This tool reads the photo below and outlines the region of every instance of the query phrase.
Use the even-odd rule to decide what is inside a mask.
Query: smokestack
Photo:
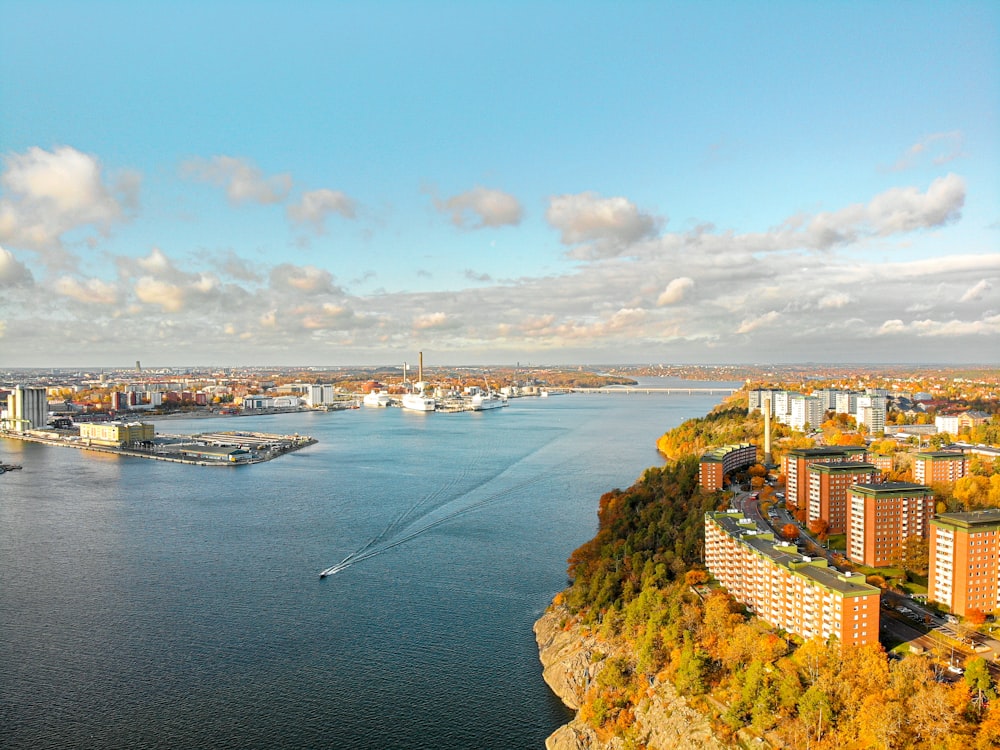
[[[769,397],[764,399],[764,464],[772,464],[771,447],[770,425],[771,415],[771,400]]]
[[[419,354],[419,365],[418,374],[419,372],[418,382],[424,382],[422,370],[423,366],[423,356],[422,351]]]

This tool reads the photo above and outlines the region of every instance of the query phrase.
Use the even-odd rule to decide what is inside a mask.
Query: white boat
[[[391,400],[389,394],[379,390],[373,390],[364,396],[363,401],[364,406],[369,407],[385,407],[389,406]]]
[[[435,412],[436,404],[435,398],[425,395],[425,389],[427,385],[423,380],[423,356],[421,351],[419,357],[419,381],[413,384],[413,391],[404,395],[401,401],[401,406],[405,409],[424,412]],[[404,378],[405,376],[405,363],[404,365]]]
[[[474,411],[480,411],[503,407],[508,405],[507,399],[501,395],[491,392],[489,393],[478,393],[472,396],[471,403]]]
[[[436,407],[436,402],[434,398],[426,395],[421,391],[416,393],[410,393],[404,394],[401,400],[401,404],[403,408],[415,411],[428,412],[433,412]]]

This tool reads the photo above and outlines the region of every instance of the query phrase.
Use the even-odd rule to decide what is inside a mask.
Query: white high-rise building
[[[857,402],[858,394],[850,392],[840,392],[835,398],[835,404],[834,408],[837,414],[855,414],[857,410]]]
[[[807,424],[814,429],[818,429],[822,423],[825,411],[821,399],[816,397],[797,396],[791,400],[790,416],[788,423],[792,429],[803,431]]]
[[[857,398],[856,422],[859,426],[863,424],[867,427],[868,433],[873,435],[884,431],[886,418],[886,400],[885,396],[869,395],[864,395]]]

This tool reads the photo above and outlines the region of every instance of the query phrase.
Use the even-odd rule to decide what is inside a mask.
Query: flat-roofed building
[[[699,463],[699,483],[703,490],[714,491],[723,488],[725,476],[737,471],[750,467],[757,461],[757,449],[754,444],[744,443],[742,444],[728,445],[712,449],[703,454]]]
[[[933,489],[920,485],[906,482],[888,482],[880,484],[857,484],[849,489],[849,515],[846,540],[848,558],[854,562],[874,567],[883,567],[897,564],[902,554],[904,541],[912,537],[928,538],[930,521],[935,509]]]
[[[230,446],[186,446],[179,452],[183,457],[191,460],[214,461],[233,464],[250,462],[253,457],[252,453],[245,448]]]
[[[90,444],[112,447],[120,447],[133,446],[151,442],[154,438],[154,425],[150,423],[134,422],[101,422],[97,423],[83,423],[79,425],[81,439],[85,440]]]
[[[813,429],[818,429],[822,424],[825,411],[821,400],[817,397],[797,396],[791,400],[790,413],[788,424],[793,429],[804,431],[807,425]]]
[[[969,457],[963,453],[955,451],[929,451],[915,454],[913,460],[913,473],[915,481],[921,484],[928,485],[939,482],[953,482],[967,475],[969,471]]]
[[[776,541],[772,533],[760,531],[752,521],[742,518],[738,512],[705,514],[705,559],[709,571],[730,594],[769,624],[804,638],[819,637],[825,639],[835,636],[844,647],[877,643],[879,634],[879,589],[866,583],[864,576],[831,568],[823,558],[812,559],[798,554],[794,545]]]
[[[3,426],[15,432],[26,432],[33,429],[45,429],[48,421],[48,397],[46,388],[17,385],[10,392],[7,397],[7,416]]]
[[[849,503],[848,496],[850,487],[856,484],[865,484],[873,482],[880,473],[872,463],[848,462],[839,463],[813,463],[808,468],[809,482],[808,521],[825,520],[829,523],[828,534],[846,533]]]
[[[859,394],[855,392],[840,392],[835,398],[835,408],[836,413],[854,415],[857,410],[857,401]]]
[[[998,567],[1000,563],[1000,509],[989,509],[973,512],[940,514],[932,520],[930,526],[928,599],[944,605],[957,615],[965,616],[972,610],[989,613],[1000,609],[1000,588],[998,584]]]
[[[937,415],[935,418],[935,425],[938,433],[947,433],[953,436],[958,434],[960,428],[959,417],[956,413],[955,415]]]
[[[782,470],[786,484],[786,504],[794,509],[805,508],[808,501],[809,484],[808,479],[808,467],[815,463],[839,463],[847,461],[864,461],[866,451],[865,447],[840,446],[789,450],[782,459]]]

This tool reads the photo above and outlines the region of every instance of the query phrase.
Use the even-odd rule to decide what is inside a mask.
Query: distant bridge
[[[643,394],[732,394],[739,390],[739,387],[693,387],[689,388],[681,387],[641,387],[619,386],[617,387],[589,388],[571,388],[568,392],[581,393],[622,394],[626,395]]]

